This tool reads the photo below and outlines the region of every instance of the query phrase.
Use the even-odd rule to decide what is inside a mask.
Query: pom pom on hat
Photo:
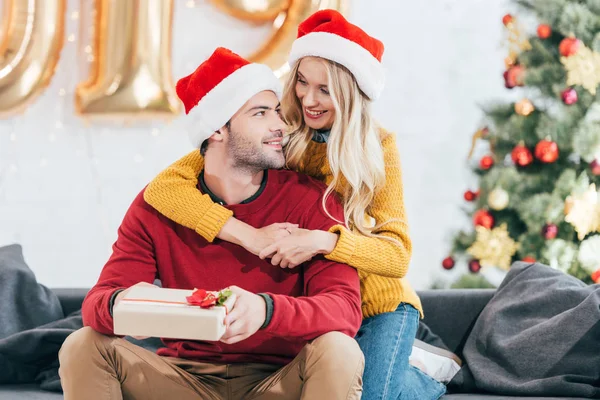
[[[382,42],[369,35],[357,26],[347,21],[338,11],[328,9],[319,11],[309,17],[299,25],[297,38],[292,45],[289,61],[291,66],[298,60],[307,56],[321,57],[338,63],[347,68],[354,76],[361,90],[372,100],[376,100],[382,92],[385,82],[384,72],[381,61],[384,50],[384,46]]]
[[[191,74],[179,80],[176,86],[176,91],[179,98],[183,102],[188,119],[188,130],[192,144],[199,148],[204,140],[208,139],[216,131],[225,125],[238,110],[252,97],[262,91],[268,90],[272,91],[281,99],[282,87],[280,82],[271,69],[266,65],[251,63],[238,55],[227,49],[220,47]]]

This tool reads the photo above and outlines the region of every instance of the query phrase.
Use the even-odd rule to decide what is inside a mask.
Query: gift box
[[[228,291],[212,292],[201,290],[192,290],[172,289],[140,286],[131,288],[122,300],[113,307],[114,334],[128,336],[143,336],[189,340],[218,341],[223,335],[226,329],[224,319],[235,303],[235,295]]]

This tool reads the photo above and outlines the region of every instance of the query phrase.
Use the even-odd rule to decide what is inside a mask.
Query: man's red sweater
[[[269,294],[273,300],[273,314],[269,325],[243,341],[230,345],[219,342],[207,342],[164,339],[165,348],[158,349],[158,355],[184,358],[205,362],[228,363],[251,362],[286,364],[294,358],[308,341],[331,331],[339,331],[353,337],[361,324],[360,292],[357,271],[347,265],[327,260],[320,255],[293,270],[272,266],[269,260],[262,260],[239,246],[217,239],[211,244],[193,231],[175,223],[160,214],[143,200],[143,190],[130,206],[119,229],[112,255],[102,271],[98,281],[85,298],[82,309],[84,324],[103,334],[113,335],[113,321],[110,311],[110,298],[115,291],[129,287],[141,281],[152,283],[157,277],[165,288],[220,290],[233,284],[252,292]],[[258,228],[278,222],[298,223],[302,229],[327,230],[338,222],[330,219],[322,208],[322,198],[325,188],[322,183],[302,174],[283,170],[269,170],[265,190],[249,203],[228,206],[238,219]],[[335,196],[331,196],[326,207],[334,218],[343,221],[343,209]]]

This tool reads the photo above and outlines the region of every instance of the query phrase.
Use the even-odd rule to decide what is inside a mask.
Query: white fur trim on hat
[[[190,139],[193,145],[197,148],[216,131],[223,127],[240,108],[252,97],[258,93],[268,90],[273,91],[279,100],[282,95],[282,86],[279,80],[268,66],[262,64],[252,63],[238,69],[225,78],[202,98],[196,106],[191,109],[187,116],[188,120],[187,126]]]
[[[314,56],[324,58],[338,63],[346,67],[354,76],[361,90],[372,100],[376,100],[382,92],[385,82],[385,77],[384,70],[381,64],[368,50],[356,43],[340,36],[336,34],[325,32],[312,32],[295,40],[292,46],[288,64],[293,65],[297,60],[307,56]]]

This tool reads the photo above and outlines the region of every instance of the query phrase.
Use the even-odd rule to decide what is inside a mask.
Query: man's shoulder
[[[141,219],[153,219],[159,217],[159,213],[149,204],[145,201],[144,196],[147,186],[145,186],[136,196],[129,207],[128,214],[132,214]]]

